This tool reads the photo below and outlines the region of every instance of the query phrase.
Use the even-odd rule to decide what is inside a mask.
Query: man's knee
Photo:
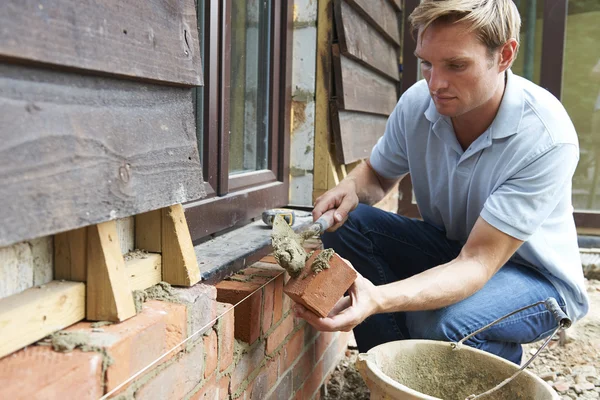
[[[466,335],[465,328],[459,324],[463,319],[449,308],[443,308],[437,310],[413,312],[408,312],[406,318],[408,331],[412,339],[422,339],[435,340],[449,342],[457,342]]]

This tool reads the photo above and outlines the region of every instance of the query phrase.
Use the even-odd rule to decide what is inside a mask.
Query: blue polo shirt
[[[424,220],[446,232],[448,238],[465,243],[477,219],[481,217],[494,227],[509,235],[525,242],[510,260],[538,269],[552,282],[567,304],[567,312],[574,321],[580,318],[588,311],[588,299],[586,293],[571,200],[571,180],[579,158],[578,140],[574,126],[561,103],[550,93],[531,82],[513,74],[509,69],[505,92],[498,112],[491,126],[464,151],[456,138],[450,118],[438,113],[424,80],[415,84],[403,94],[388,120],[385,133],[372,150],[370,161],[375,171],[385,178],[397,178],[407,173],[411,174],[416,202]]]

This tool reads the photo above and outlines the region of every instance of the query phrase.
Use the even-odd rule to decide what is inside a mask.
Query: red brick
[[[217,367],[218,355],[217,336],[215,331],[211,330],[207,336],[204,336],[204,344],[206,360],[205,361],[204,377],[207,378],[214,373]]]
[[[12,354],[0,359],[0,397],[7,399],[97,399],[103,395],[102,380],[102,355],[95,352],[82,352],[78,350],[67,353],[58,353],[48,347],[36,346],[29,346]]]
[[[183,333],[187,331],[186,310],[185,305],[175,303],[156,301],[145,302],[142,312],[135,316],[123,322],[101,327],[102,332],[94,332],[90,322],[81,322],[69,327],[66,331],[81,331],[89,333],[93,344],[104,347],[114,360],[113,364],[106,370],[106,385],[108,391],[123,383],[132,376],[163,355],[174,346],[182,341],[184,337]],[[183,349],[179,348],[162,358],[157,365],[166,361]]]
[[[277,264],[277,262],[275,258],[271,255],[269,255],[264,257],[259,261],[263,263],[273,264]]]
[[[283,268],[278,269],[270,268],[261,268],[254,264],[251,266],[239,272],[244,275],[257,276],[272,278],[276,277],[284,272]]]
[[[252,266],[253,267],[264,269],[269,269],[278,271],[282,273],[285,271],[282,267],[277,264],[274,258],[273,259],[273,263],[260,261],[254,263]]]
[[[329,268],[315,274],[310,267],[315,259],[321,251],[315,251],[310,259],[307,260],[306,265],[301,274],[295,278],[291,278],[284,288],[284,292],[289,296],[297,303],[301,304],[321,317],[326,317],[338,301],[355,280],[357,275],[353,269],[336,254],[329,260]]]
[[[218,384],[219,390],[218,399],[221,400],[229,400],[230,398],[230,385],[231,379],[229,375],[224,375],[219,379]]]
[[[292,369],[293,375],[292,379],[293,385],[293,391],[297,391],[302,385],[312,370],[315,364],[314,359],[314,345],[310,345],[302,355],[296,364],[293,365]]]
[[[198,344],[187,352],[180,355],[172,360],[172,362],[136,391],[135,396],[136,400],[149,400],[178,399],[182,398],[192,391],[203,379],[204,355],[204,347],[202,342],[198,342]],[[153,374],[152,370],[147,374]]]
[[[318,399],[319,392],[318,391],[321,386],[324,377],[323,370],[323,361],[317,363],[313,370],[310,374],[308,378],[304,383],[302,389],[305,399],[310,399],[315,398],[315,391]]]
[[[292,314],[290,314],[274,329],[266,339],[266,348],[267,354],[271,354],[283,343],[285,339],[294,329],[294,318]]]
[[[258,289],[262,286],[258,283],[252,282],[222,281],[216,285],[217,289],[217,301],[228,303],[235,305],[235,338],[250,344],[254,343],[260,335],[261,312],[262,304],[262,291]],[[241,300],[242,302],[236,306]],[[249,298],[245,299],[248,295]]]
[[[282,356],[282,362],[280,374],[281,375],[292,366],[292,365],[300,355],[304,347],[304,331],[305,330],[301,329],[294,333],[294,334],[286,344],[283,351]]]
[[[267,361],[267,363],[263,366],[261,371],[252,382],[251,390],[246,389],[246,393],[250,393],[250,399],[263,400],[269,391],[276,383],[278,378],[278,365],[279,361],[277,357],[272,359]]]
[[[271,394],[266,400],[289,400],[292,395],[292,371],[289,371],[280,378]]]
[[[331,343],[335,338],[335,332],[321,332],[315,341],[315,359],[320,360]]]
[[[218,398],[219,394],[219,387],[215,381],[215,375],[212,375],[211,378],[204,383],[198,392],[194,393],[190,398],[190,400],[214,400]]]
[[[268,331],[271,327],[273,323],[274,306],[275,286],[275,280],[266,285],[263,289],[264,293],[263,294],[263,310],[262,314],[261,335]]]
[[[236,365],[231,376],[231,392],[236,393],[241,389],[242,385],[248,376],[257,368],[261,365],[265,357],[265,343],[261,341],[251,348],[247,353],[243,354],[240,360]]]
[[[225,370],[232,364],[233,360],[234,346],[235,342],[234,335],[235,319],[231,304],[222,303],[218,303],[217,307],[219,318],[217,324],[217,328],[219,368],[219,372],[223,372]]]
[[[287,298],[287,295],[284,295],[283,291],[284,281],[284,273],[275,279],[274,286],[274,292],[273,315],[273,325],[280,321],[283,315],[283,303],[284,297]]]

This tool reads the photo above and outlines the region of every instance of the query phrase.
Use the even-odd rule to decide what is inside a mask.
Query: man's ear
[[[511,66],[517,54],[518,42],[513,38],[512,38],[504,44],[501,49],[500,53],[499,72],[503,72]]]

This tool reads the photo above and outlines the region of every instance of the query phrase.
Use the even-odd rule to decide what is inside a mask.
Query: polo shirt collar
[[[522,118],[524,107],[524,98],[523,89],[517,77],[516,78],[510,69],[507,70],[507,81],[505,91],[497,114],[489,129],[493,139],[499,139],[507,137],[517,133]],[[430,99],[429,106],[424,114],[427,119],[434,124],[441,119],[446,120],[452,125],[449,118],[443,116],[437,112],[433,99]]]

